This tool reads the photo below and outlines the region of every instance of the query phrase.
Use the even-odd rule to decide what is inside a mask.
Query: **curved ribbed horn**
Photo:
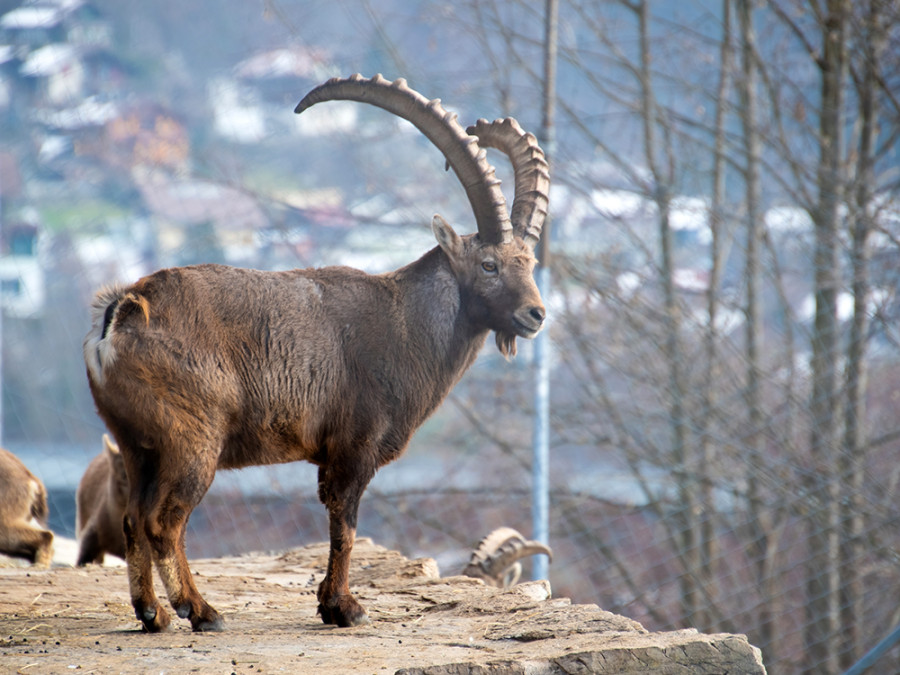
[[[521,559],[534,554],[546,554],[552,561],[552,551],[548,546],[536,541],[526,540],[523,535],[513,528],[503,527],[494,530],[481,540],[471,556],[468,564],[463,571],[464,575],[481,579],[492,586],[503,586],[506,572]]]
[[[429,100],[409,87],[403,78],[390,82],[378,74],[370,80],[356,74],[346,79],[334,78],[310,91],[294,109],[298,114],[317,103],[332,100],[352,100],[375,105],[411,122],[441,151],[463,185],[474,213],[480,238],[487,243],[502,243],[512,240],[512,227],[503,194],[494,169],[487,160],[485,150],[479,147],[476,138],[466,133],[456,119],[456,114],[447,112],[441,105],[440,99]]]
[[[510,158],[515,174],[515,194],[511,211],[511,218],[514,230],[533,249],[539,240],[548,209],[550,180],[548,163],[534,135],[523,130],[514,118],[491,121],[479,119],[476,124],[467,128],[468,133],[477,137],[481,146],[499,149]]]

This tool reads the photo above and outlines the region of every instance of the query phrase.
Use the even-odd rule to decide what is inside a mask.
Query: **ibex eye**
[[[486,271],[492,273],[497,271],[497,266],[495,262],[491,261],[483,261],[482,264],[482,268]]]

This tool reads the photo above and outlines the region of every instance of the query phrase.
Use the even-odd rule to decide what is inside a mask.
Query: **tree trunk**
[[[865,393],[867,384],[866,351],[866,337],[869,329],[868,302],[870,290],[868,236],[873,229],[872,216],[872,188],[874,184],[874,150],[877,122],[877,68],[884,39],[880,26],[880,2],[870,0],[864,18],[862,72],[857,80],[859,119],[859,134],[851,250],[852,291],[854,303],[847,354],[846,391],[844,446],[839,465],[840,483],[843,493],[840,503],[839,551],[841,627],[839,659],[841,670],[849,668],[859,659],[863,632],[862,580],[858,565],[864,554],[862,539],[864,530],[862,494],[867,438]]]
[[[682,369],[684,359],[681,346],[681,319],[675,290],[673,252],[673,234],[670,222],[672,168],[663,169],[657,145],[656,127],[660,122],[652,85],[649,25],[649,3],[645,0],[635,7],[639,20],[641,100],[644,134],[645,159],[652,175],[652,194],[659,212],[660,272],[663,292],[665,337],[663,344],[663,351],[668,370],[669,410],[673,462],[677,468],[676,478],[678,493],[675,539],[683,569],[679,579],[683,620],[689,627],[696,624],[701,595],[697,587],[697,573],[700,567],[700,520],[703,510],[698,502],[697,471],[699,463],[689,449],[686,437],[687,431],[684,406],[686,394]]]
[[[754,567],[754,573],[761,600],[760,604],[756,644],[770,653],[774,650],[775,634],[772,601],[777,594],[773,589],[770,568],[769,523],[757,469],[764,463],[765,439],[763,434],[764,418],[760,384],[762,379],[761,356],[762,328],[760,287],[761,268],[760,256],[763,228],[763,213],[760,178],[761,146],[758,127],[757,56],[752,4],[751,0],[739,0],[738,7],[740,26],[742,59],[741,98],[741,116],[745,160],[746,240],[744,283],[746,287],[745,355],[747,367],[745,398],[748,430],[744,444],[747,452],[748,553]]]
[[[706,360],[702,391],[701,414],[697,422],[700,441],[701,465],[698,470],[698,478],[701,487],[700,496],[706,515],[702,518],[700,536],[700,583],[704,584],[711,604],[718,603],[718,581],[714,565],[717,555],[715,524],[715,506],[713,492],[714,477],[712,471],[717,454],[710,427],[714,411],[718,406],[717,394],[720,371],[718,343],[720,339],[717,324],[722,266],[725,203],[726,107],[732,65],[731,0],[722,0],[723,27],[720,53],[721,59],[720,78],[716,98],[712,186],[709,221],[711,236],[709,283],[707,294],[708,325],[706,329],[704,349]],[[708,606],[696,612],[698,629],[711,631],[719,629]]]
[[[838,226],[843,184],[841,173],[843,110],[844,99],[843,84],[846,68],[846,48],[847,0],[828,0],[823,27],[823,54],[819,63],[821,71],[820,160],[817,176],[818,198],[813,218],[815,229],[814,280],[816,305],[812,341],[812,378],[810,464],[807,481],[809,549],[806,565],[807,617],[804,634],[807,657],[805,668],[808,673],[824,674],[838,672],[837,635],[839,626],[838,511],[837,439],[839,434],[837,422],[838,398],[836,366],[839,354],[837,308],[837,295],[840,283]]]

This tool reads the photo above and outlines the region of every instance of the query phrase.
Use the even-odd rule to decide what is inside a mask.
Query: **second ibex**
[[[210,264],[160,270],[126,287],[113,287],[99,292],[92,307],[92,326],[83,344],[89,383],[99,413],[120,447],[131,487],[123,523],[131,598],[138,619],[149,632],[164,630],[171,620],[152,589],[154,563],[175,611],[198,631],[222,629],[222,618],[197,591],[184,551],[186,520],[209,488],[216,470],[306,460],[318,466],[318,493],[330,516],[330,555],[326,575],[318,589],[319,611],[324,622],[346,627],[367,621],[366,612],[349,591],[349,565],[361,495],[377,469],[401,455],[415,430],[435,410],[476,357],[491,330],[503,355],[514,354],[516,337],[533,338],[544,324],[545,309],[533,278],[534,252],[547,211],[549,184],[548,166],[535,139],[511,119],[479,123],[466,130],[435,100],[429,101],[401,81],[355,77],[330,81],[312,90],[297,106],[298,113],[319,102],[342,99],[371,103],[410,121],[440,149],[464,187],[474,213],[478,233],[460,237],[439,215],[431,223],[438,245],[412,264],[378,276],[343,267],[266,272]],[[511,158],[516,193],[510,213],[483,147],[495,147]]]

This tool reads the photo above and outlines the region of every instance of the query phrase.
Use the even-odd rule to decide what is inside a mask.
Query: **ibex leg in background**
[[[53,533],[46,528],[48,510],[46,490],[42,482],[28,470],[18,457],[4,449],[0,449],[0,553],[15,557],[24,558],[38,566],[49,567],[53,556]]]
[[[24,522],[14,523],[0,533],[0,553],[28,560],[38,567],[49,567],[51,563],[53,554],[53,533],[33,523]]]
[[[123,530],[123,522],[129,491],[124,459],[118,448],[108,435],[104,434],[102,451],[92,459],[81,479],[76,494],[76,535],[79,545],[76,567],[92,563],[103,564],[106,553],[125,559],[125,544]]]

